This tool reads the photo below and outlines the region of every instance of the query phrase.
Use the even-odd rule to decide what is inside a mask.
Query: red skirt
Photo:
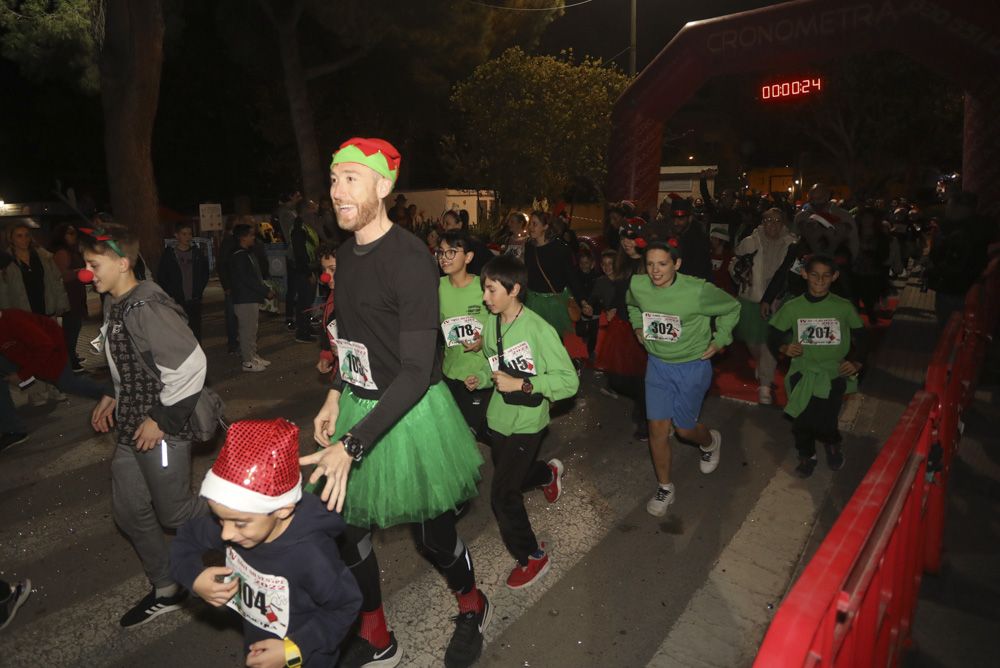
[[[600,318],[598,336],[595,351],[595,368],[609,373],[627,376],[644,376],[647,362],[647,353],[643,346],[637,341],[634,332],[629,323],[619,318],[614,318],[609,322],[603,312]]]

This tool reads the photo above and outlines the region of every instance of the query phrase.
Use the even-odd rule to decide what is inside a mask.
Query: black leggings
[[[800,458],[810,458],[816,454],[815,444],[816,440],[829,445],[839,444],[842,439],[837,425],[842,402],[846,387],[846,379],[839,377],[832,380],[828,398],[811,397],[807,406],[793,421],[793,434],[797,451]],[[798,382],[798,378],[791,378],[792,387]]]
[[[457,536],[455,512],[449,511],[439,516],[411,526],[419,549],[427,555],[446,578],[449,588],[458,595],[471,592],[475,586],[475,576],[471,556],[462,540]],[[380,583],[380,573],[372,542],[372,529],[348,525],[339,542],[342,557],[355,577],[363,597],[361,611],[368,612],[375,610],[383,604]]]

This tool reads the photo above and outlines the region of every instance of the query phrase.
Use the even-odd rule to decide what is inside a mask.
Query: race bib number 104
[[[261,573],[253,568],[230,547],[226,551],[226,566],[232,569],[239,585],[237,593],[227,604],[252,624],[281,638],[287,636],[290,613],[290,594],[288,581],[284,577]]]

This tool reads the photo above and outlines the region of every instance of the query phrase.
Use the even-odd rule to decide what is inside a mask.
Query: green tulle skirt
[[[568,309],[569,294],[567,289],[560,293],[541,293],[529,291],[526,301],[526,306],[540,316],[553,327],[560,336],[572,330],[572,322],[569,316]]]
[[[477,486],[483,461],[473,437],[446,384],[437,383],[380,439],[362,461],[353,465],[349,476],[343,516],[348,524],[361,527],[375,526],[383,528],[404,523],[420,522],[438,516],[477,494]],[[334,440],[338,440],[371,411],[378,402],[357,397],[347,387],[341,396]]]

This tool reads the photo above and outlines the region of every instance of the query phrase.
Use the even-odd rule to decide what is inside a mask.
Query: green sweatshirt
[[[539,315],[525,307],[519,316],[511,323],[501,325],[506,362],[515,364],[534,374],[531,380],[535,392],[543,395],[544,399],[538,407],[516,406],[507,404],[499,392],[493,392],[487,411],[487,425],[502,435],[538,433],[549,423],[549,402],[574,396],[579,386],[579,379],[559,336],[553,328]],[[488,387],[492,385],[491,373],[497,363],[497,318],[491,315],[487,319],[482,336],[484,344],[478,373],[479,387]]]
[[[470,375],[476,374],[480,369],[482,362],[480,352],[466,352],[461,342],[472,342],[474,334],[481,334],[485,322],[490,316],[483,302],[483,292],[478,277],[474,276],[470,284],[463,288],[457,288],[452,285],[448,276],[441,278],[439,283],[440,321],[445,343],[445,347],[442,370],[445,377],[464,381]]]
[[[790,331],[794,337],[794,341],[803,344],[803,355],[791,359],[789,372],[785,378],[785,387],[789,397],[785,412],[794,417],[803,411],[813,396],[824,398],[829,396],[832,381],[839,376],[839,366],[845,359],[851,347],[851,330],[864,327],[852,303],[832,293],[816,302],[811,302],[803,295],[789,300],[770,318],[769,325],[780,331]],[[857,377],[847,378],[846,393],[857,392]],[[790,378],[796,374],[802,375],[795,387],[791,388]]]
[[[661,360],[670,363],[683,363],[700,359],[711,341],[721,348],[732,343],[732,331],[739,319],[740,305],[735,298],[705,280],[678,273],[671,285],[664,287],[655,287],[647,275],[636,275],[632,277],[626,299],[629,320],[633,328],[642,330],[646,350]],[[717,319],[714,339],[711,330],[711,319],[714,315]]]

